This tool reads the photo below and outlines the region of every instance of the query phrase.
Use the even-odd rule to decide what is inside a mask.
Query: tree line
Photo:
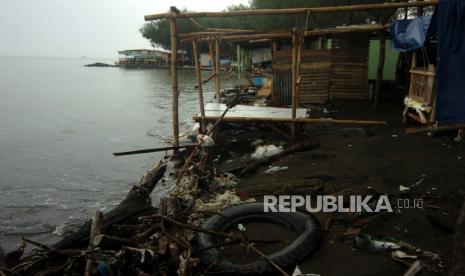
[[[229,17],[213,18],[200,18],[196,19],[201,25],[211,28],[250,29],[261,31],[287,31],[295,27],[308,30],[318,28],[325,28],[346,25],[374,23],[393,14],[395,11],[377,10],[373,11],[365,11],[345,13],[298,15],[262,16]],[[288,0],[284,1],[280,0],[250,0],[249,5],[234,5],[227,8],[227,11],[234,11],[248,9],[259,9],[317,7],[361,4],[372,3],[384,3],[388,1],[384,0]],[[151,42],[152,46],[156,48],[170,49],[170,30],[168,20],[159,20],[146,23],[140,28],[141,34]],[[184,33],[195,32],[200,30],[184,19],[178,19],[178,33]],[[181,47],[190,53],[190,46],[181,45]],[[408,1],[409,0],[390,0],[393,2]],[[187,12],[185,9],[180,12]]]

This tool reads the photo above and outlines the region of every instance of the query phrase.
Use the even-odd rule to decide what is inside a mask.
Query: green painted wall
[[[386,56],[383,77],[384,80],[388,80],[395,81],[395,75],[396,67],[399,55],[399,52],[391,48],[391,40],[386,40]],[[369,63],[369,80],[376,80],[379,56],[379,40],[370,40]]]

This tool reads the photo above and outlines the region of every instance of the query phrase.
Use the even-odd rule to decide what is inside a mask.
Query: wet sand
[[[312,141],[319,143],[321,147],[312,151],[296,153],[272,164],[273,166],[288,167],[288,169],[271,174],[263,173],[269,168],[263,167],[254,175],[239,182],[237,190],[241,198],[255,197],[259,202],[263,195],[275,194],[328,195],[387,194],[393,203],[400,198],[423,199],[423,209],[395,209],[395,213],[367,214],[315,214],[323,225],[329,225],[320,248],[300,265],[302,272],[326,275],[399,275],[404,273],[409,267],[391,259],[389,252],[373,253],[364,252],[356,248],[354,235],[343,235],[347,230],[362,222],[361,232],[380,238],[389,237],[441,255],[447,272],[451,265],[453,238],[453,228],[465,194],[465,151],[462,144],[452,141],[456,132],[441,133],[432,138],[425,135],[404,135],[405,126],[402,122],[402,105],[400,101],[386,102],[378,112],[373,112],[370,103],[357,101],[346,101],[327,104],[327,110],[338,111],[332,116],[343,119],[366,119],[387,120],[388,126],[366,127],[314,125],[307,127],[301,141],[305,142]],[[218,154],[222,169],[228,172],[245,165],[254,149],[251,143],[260,139],[266,144],[285,145],[287,141],[266,129],[250,126],[245,128],[229,125],[222,128],[221,136],[226,145]],[[410,186],[420,182],[406,194],[399,191],[399,185]],[[421,275],[436,275],[432,271]]]

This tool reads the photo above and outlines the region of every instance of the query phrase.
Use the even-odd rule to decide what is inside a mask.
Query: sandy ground
[[[273,166],[289,167],[285,170],[271,174],[263,173],[268,167],[263,167],[253,176],[240,180],[237,190],[241,198],[255,197],[259,202],[264,194],[322,194],[352,195],[357,194],[387,194],[394,204],[400,198],[423,199],[423,208],[397,209],[394,213],[368,214],[316,214],[326,231],[320,248],[299,266],[302,272],[326,275],[401,275],[408,269],[408,265],[392,260],[389,252],[364,252],[356,247],[354,235],[347,232],[354,229],[377,238],[391,238],[440,255],[444,263],[431,262],[431,271],[423,270],[422,275],[437,275],[434,269],[445,275],[451,265],[454,225],[465,194],[465,151],[462,144],[453,141],[455,133],[441,133],[432,138],[425,135],[405,135],[402,120],[402,104],[398,102],[385,103],[379,112],[373,112],[370,104],[366,102],[350,101],[328,104],[327,110],[336,112],[333,117],[343,119],[368,119],[387,120],[388,126],[365,127],[315,125],[307,127],[300,142],[315,141],[321,146],[316,150],[297,153],[274,163]],[[266,144],[285,145],[289,142],[269,130],[253,126],[244,129],[232,125],[222,127],[221,138],[227,142],[218,155],[222,170],[229,171],[245,165],[254,149],[251,143],[260,139]],[[418,183],[408,194],[400,194],[399,185],[410,186]]]

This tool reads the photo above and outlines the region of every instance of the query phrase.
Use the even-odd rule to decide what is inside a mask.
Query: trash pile
[[[197,145],[180,152],[175,156],[162,160],[159,164],[147,172],[137,185],[132,188],[124,200],[106,215],[97,210],[92,219],[57,243],[49,246],[24,238],[23,243],[17,250],[9,253],[0,252],[0,275],[103,275],[161,275],[176,274],[181,275],[203,273],[220,269],[213,264],[208,267],[201,261],[206,248],[199,248],[194,247],[196,236],[208,234],[229,244],[241,244],[245,254],[251,254],[261,262],[265,262],[268,269],[283,271],[278,261],[267,260],[266,255],[254,245],[257,241],[253,242],[249,241],[244,233],[236,234],[237,230],[246,231],[244,226],[229,231],[205,229],[202,223],[208,218],[233,206],[255,202],[254,197],[243,202],[236,194],[237,177],[231,173],[220,171],[211,164],[215,142],[215,125],[208,127],[208,133],[196,135]],[[253,170],[278,158],[283,154],[289,154],[303,148],[316,148],[315,143],[299,144],[286,150],[272,145],[259,147],[253,155],[256,160],[251,166]],[[152,206],[151,193],[160,180],[173,183],[168,197],[162,197],[157,207]],[[316,226],[310,230],[318,232]],[[23,253],[30,250],[30,254]]]

